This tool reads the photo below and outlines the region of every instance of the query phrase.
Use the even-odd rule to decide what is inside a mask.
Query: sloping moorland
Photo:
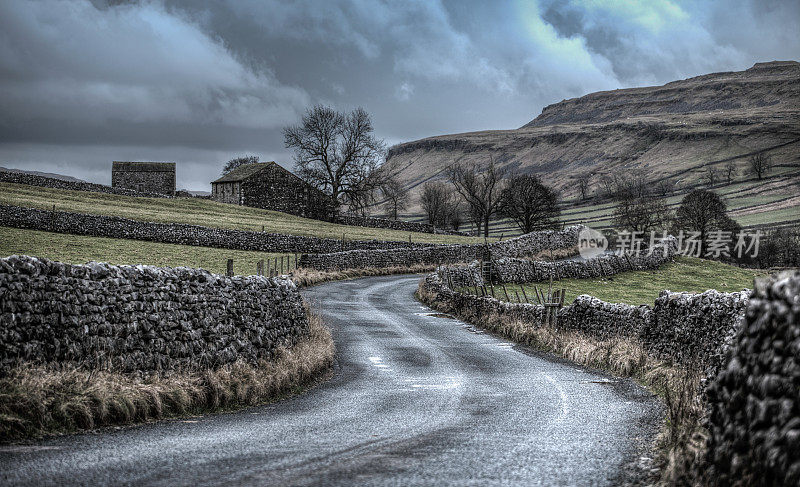
[[[713,187],[728,200],[734,218],[746,227],[796,224],[800,219],[800,201],[797,197],[800,178],[800,62],[759,63],[744,71],[709,74],[654,87],[632,88],[595,93],[547,106],[539,116],[521,128],[510,130],[492,130],[432,137],[397,145],[390,149],[387,163],[411,192],[414,205],[408,210],[411,217],[422,213],[415,199],[424,182],[444,178],[445,168],[452,163],[486,163],[491,158],[505,170],[538,175],[562,193],[565,222],[583,221],[598,227],[608,226],[610,213],[609,203],[595,200],[579,201],[575,179],[588,174],[591,178],[590,191],[598,191],[601,177],[638,169],[644,171],[653,182],[666,179],[676,183],[677,194],[669,200],[674,204],[690,190],[704,184],[704,175],[709,167],[721,171],[730,160],[736,167],[736,174],[730,184],[721,181]],[[771,157],[774,167],[767,180],[757,181],[747,170],[749,156],[762,151]],[[506,222],[499,222],[493,231],[507,235],[515,230]]]

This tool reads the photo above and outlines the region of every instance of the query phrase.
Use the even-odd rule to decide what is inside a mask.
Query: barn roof
[[[251,177],[267,167],[274,165],[282,169],[284,169],[272,160],[268,162],[264,162],[245,164],[238,167],[214,181],[211,183],[235,182],[239,182],[247,179]]]
[[[175,172],[176,164],[175,162],[147,162],[125,161],[113,161],[112,166],[112,171],[135,172]]]

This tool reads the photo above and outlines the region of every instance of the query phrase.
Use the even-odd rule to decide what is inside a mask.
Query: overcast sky
[[[291,168],[291,154],[284,149],[280,128],[298,122],[306,107],[323,102],[345,111],[361,105],[372,115],[377,134],[391,144],[441,134],[490,129],[514,129],[530,121],[548,104],[600,90],[657,84],[715,71],[743,70],[760,61],[800,59],[800,1],[541,0],[537,1],[404,1],[344,0],[295,1],[239,0],[232,2],[166,0],[149,2],[29,1],[0,0],[0,166],[55,172],[109,184],[111,160],[177,161],[179,189],[208,190],[227,158],[253,153]]]

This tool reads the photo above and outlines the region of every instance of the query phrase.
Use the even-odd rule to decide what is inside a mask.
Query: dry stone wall
[[[290,346],[308,333],[309,325],[302,299],[296,286],[290,280],[255,276],[230,278],[191,268],[159,268],[148,266],[116,266],[99,263],[72,265],[24,256],[12,256],[0,260],[0,372],[20,362],[49,363],[71,363],[88,367],[109,366],[115,370],[127,372],[143,372],[215,366],[243,359],[251,362],[270,358],[279,346]]]
[[[432,224],[420,222],[415,222],[369,217],[342,214],[338,216],[336,221],[341,224],[374,228],[381,228],[405,231],[413,232],[430,233],[467,236],[468,234],[464,232],[435,228]]]
[[[300,262],[301,267],[327,271],[371,267],[385,267],[420,264],[436,264],[466,262],[485,258],[489,254],[493,258],[523,256],[534,256],[545,250],[570,249],[577,247],[578,235],[583,226],[572,226],[560,231],[550,231],[534,232],[504,241],[491,243],[487,245],[479,244],[447,245],[432,247],[337,252],[321,255],[302,255]]]
[[[581,225],[573,225],[560,230],[550,230],[533,232],[509,239],[488,244],[493,259],[506,258],[530,258],[548,250],[572,250],[577,253],[578,238],[579,234],[585,227]]]
[[[300,257],[299,267],[325,271],[365,268],[381,268],[422,264],[435,264],[465,262],[475,260],[481,254],[482,250],[479,246],[463,245],[443,245],[434,247],[369,250],[355,250],[322,254],[305,254]]]
[[[602,340],[612,338],[637,338],[649,327],[656,312],[646,305],[636,306],[620,303],[609,303],[588,295],[581,295],[576,298],[572,304],[561,309],[558,314],[558,326],[564,329],[586,333]]]
[[[725,293],[710,291],[696,295],[663,291],[653,307],[611,303],[586,295],[577,296],[576,300],[558,311],[557,328],[585,333],[602,340],[614,337],[636,339],[653,355],[687,365],[696,365],[712,373],[719,367],[727,346],[743,316],[749,292]],[[544,307],[537,304],[503,302],[498,299],[457,292],[449,288],[448,281],[465,280],[469,277],[453,277],[448,267],[443,266],[420,283],[425,291],[435,297],[434,302],[445,311],[480,321],[491,315],[497,314],[524,321],[534,327],[540,326]],[[452,269],[464,276],[474,273],[474,268],[460,266]]]
[[[606,254],[587,260],[565,261],[557,261],[553,262],[511,258],[498,260],[493,263],[493,275],[502,282],[509,283],[518,283],[542,281],[548,280],[551,276],[556,279],[579,278],[594,278],[610,276],[622,272],[636,270],[655,269],[674,258],[677,247],[673,240],[668,243],[654,247],[651,253],[627,254],[620,255],[614,254]]]
[[[700,293],[674,292],[662,291],[656,300],[652,319],[640,334],[640,339],[652,353],[658,356],[671,358],[681,363],[692,363],[696,357],[703,357],[702,362],[713,370],[717,370],[722,366],[724,357],[736,331],[736,326],[744,315],[748,302],[750,291],[746,290],[740,292],[726,293],[713,290]]]
[[[800,272],[792,271],[758,282],[753,292],[723,293],[711,290],[698,294],[662,292],[653,307],[606,303],[590,296],[581,296],[559,312],[557,327],[579,331],[601,339],[616,337],[632,338],[642,343],[649,353],[687,365],[705,367],[708,386],[704,391],[709,412],[707,449],[704,462],[699,467],[708,485],[800,485],[800,321]],[[540,326],[544,307],[537,305],[502,302],[496,299],[454,292],[439,275],[447,273],[441,269],[423,280],[419,285],[427,302],[442,311],[449,312],[469,321],[480,322],[496,314],[509,319],[523,321],[533,327]]]
[[[677,249],[676,241],[672,239],[665,243],[654,247],[650,254],[628,255],[607,254],[587,260],[536,261],[526,259],[506,258],[493,261],[491,270],[493,282],[510,283],[542,282],[548,280],[551,276],[555,279],[608,277],[621,272],[637,270],[654,269],[673,260]],[[440,277],[453,287],[478,286],[484,285],[484,281],[479,269],[478,260],[467,265],[457,266],[449,265],[440,267],[437,271]]]
[[[707,389],[707,401],[710,407],[709,426],[709,439],[707,444],[708,476],[717,485],[772,485],[777,486],[800,485],[800,272],[794,271],[758,284],[749,303],[743,325],[738,329],[724,367]]]
[[[6,182],[58,189],[98,192],[128,196],[141,197],[157,197],[168,198],[172,196],[166,194],[146,192],[122,188],[114,188],[106,185],[84,182],[68,181],[36,175],[23,173],[16,173],[5,171],[0,171],[0,182]]]
[[[67,212],[41,210],[0,204],[0,225],[4,226],[79,235],[129,239],[197,246],[268,252],[336,252],[344,250],[361,249],[407,248],[411,245],[415,248],[428,247],[432,244],[411,244],[405,242],[383,241],[372,240],[368,241],[328,239],[303,236],[234,230],[183,224],[170,224],[146,222],[117,217]]]

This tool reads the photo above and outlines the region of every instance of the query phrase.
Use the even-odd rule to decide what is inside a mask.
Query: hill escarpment
[[[635,169],[644,170],[653,180],[670,179],[683,186],[695,184],[709,167],[720,169],[732,159],[743,175],[750,154],[766,150],[779,170],[800,167],[800,62],[784,61],[757,64],[744,71],[709,74],[652,87],[622,89],[595,93],[556,103],[545,108],[539,116],[519,129],[483,131],[432,137],[397,145],[390,149],[386,162],[413,194],[425,181],[443,178],[446,167],[453,163],[486,163],[491,159],[507,170],[530,174],[538,174],[568,197],[576,196],[575,178],[588,174],[596,190],[603,175]]]

